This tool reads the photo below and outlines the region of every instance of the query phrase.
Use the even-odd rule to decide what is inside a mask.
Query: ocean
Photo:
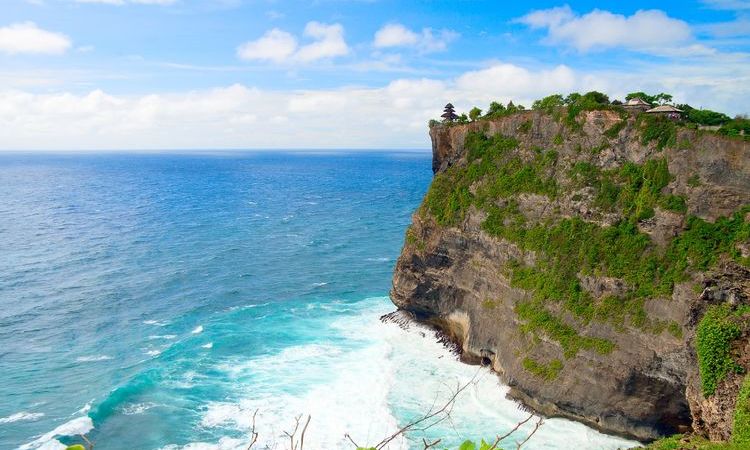
[[[423,152],[328,153],[324,152],[193,153],[179,154],[49,154],[19,153],[0,156],[0,449],[58,449],[87,437],[98,450],[247,449],[254,421],[259,438],[254,448],[284,448],[297,417],[311,417],[304,444],[307,450],[353,449],[347,434],[360,445],[375,444],[402,424],[446,400],[456,386],[474,380],[457,400],[448,419],[390,444],[389,449],[419,449],[422,438],[441,439],[446,448],[469,438],[490,438],[511,429],[528,414],[503,396],[507,390],[489,370],[463,364],[424,327],[381,322],[380,316],[395,310],[388,298],[392,272],[410,217],[422,199],[431,179],[430,155]],[[625,449],[638,443],[605,435],[565,419],[547,419],[524,449]],[[523,440],[533,426],[532,420],[507,439],[507,443]]]

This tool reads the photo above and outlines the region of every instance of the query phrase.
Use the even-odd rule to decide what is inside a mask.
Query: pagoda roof
[[[671,105],[661,105],[654,108],[647,110],[646,113],[683,113],[683,111]]]
[[[639,97],[635,97],[630,99],[625,103],[624,102],[624,106],[651,106],[651,104],[650,104]]]

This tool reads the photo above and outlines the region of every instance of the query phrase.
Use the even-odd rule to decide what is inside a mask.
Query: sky
[[[617,99],[632,91],[671,92],[677,102],[734,114],[750,113],[750,0],[616,1],[475,1],[317,0],[311,2],[271,0],[0,0],[0,150],[298,149],[428,149],[427,120],[439,117],[446,102],[452,102],[460,112],[495,101],[526,104],[549,94],[599,90]]]

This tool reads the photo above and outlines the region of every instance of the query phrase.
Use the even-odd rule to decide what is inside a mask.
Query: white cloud
[[[285,31],[275,28],[267,32],[257,40],[246,42],[238,47],[237,54],[240,59],[247,60],[264,60],[278,63],[285,62],[310,62],[322,59],[347,55],[350,50],[344,39],[344,27],[339,24],[325,24],[315,21],[307,22],[304,32],[304,36],[311,39],[310,43],[300,46],[295,36]]]
[[[313,21],[307,24],[304,31],[304,35],[314,40],[312,43],[302,46],[295,55],[297,59],[306,62],[312,61],[324,58],[330,58],[338,56],[343,56],[349,53],[349,49],[343,37],[344,33],[343,25],[338,24],[328,25]]]
[[[750,36],[750,16],[740,15],[731,21],[702,25],[698,28],[700,31],[704,31],[716,37],[722,38],[731,37],[746,37]]]
[[[377,48],[406,47],[413,47],[424,53],[427,53],[446,50],[449,43],[458,38],[458,33],[450,30],[441,30],[436,33],[430,28],[423,28],[420,33],[413,31],[401,24],[395,23],[388,24],[379,29],[375,34],[373,45]]]
[[[34,22],[24,22],[9,25],[4,27],[0,27],[0,52],[8,54],[46,54],[57,55],[65,53],[72,45],[70,38],[63,34],[40,29]]]
[[[535,11],[517,19],[517,22],[525,24],[534,29],[546,29],[548,33],[546,42],[552,44],[560,44],[572,47],[582,52],[612,48],[622,48],[650,53],[669,55],[689,45],[700,45],[693,43],[693,36],[689,25],[682,20],[671,18],[659,10],[640,10],[630,16],[626,16],[596,9],[584,15],[577,15],[567,6]],[[701,46],[699,49],[703,54],[712,52],[706,46]]]
[[[260,38],[254,41],[250,41],[243,44],[237,49],[237,53],[238,57],[244,60],[268,60],[277,62],[281,62],[290,58],[296,50],[298,45],[295,37],[291,34],[282,30],[276,28],[267,32]]]
[[[461,113],[476,105],[483,109],[492,101],[523,103],[528,106],[534,100],[550,94],[597,89],[620,98],[630,91],[672,92],[676,100],[733,114],[742,112],[750,102],[750,66],[746,58],[721,56],[712,64],[657,65],[639,70],[585,73],[564,65],[539,69],[499,62],[480,70],[469,71],[453,79],[406,78],[393,81],[382,87],[328,89],[293,91],[263,90],[238,84],[214,89],[165,94],[115,95],[98,90],[87,93],[33,93],[20,90],[0,90],[0,149],[82,149],[299,148],[429,148],[426,121],[438,116],[444,103],[451,101]]]
[[[703,3],[711,7],[716,9],[737,10],[750,10],[750,0],[703,0]]]

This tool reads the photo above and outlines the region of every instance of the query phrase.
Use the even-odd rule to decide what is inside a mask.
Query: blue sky
[[[440,114],[440,106],[450,100],[461,109],[486,106],[491,100],[528,102],[554,92],[602,90],[617,98],[632,90],[668,91],[679,101],[736,114],[750,112],[750,0],[625,2],[371,1],[318,0],[314,2],[250,0],[3,0],[0,20],[0,149],[310,148],[427,148],[426,121]]]

